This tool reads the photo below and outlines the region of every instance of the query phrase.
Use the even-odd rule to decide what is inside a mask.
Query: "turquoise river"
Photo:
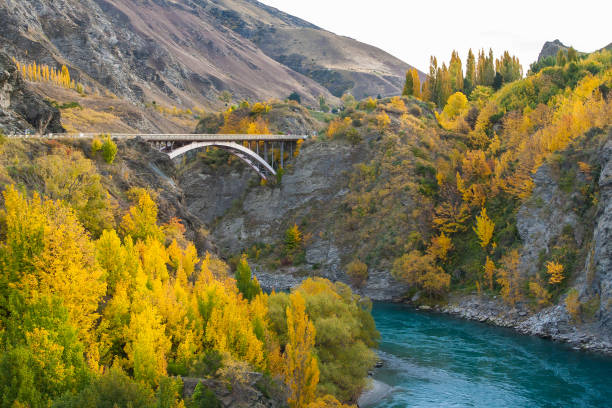
[[[374,379],[392,386],[391,390],[384,399],[370,406],[376,408],[435,407],[612,407],[612,359],[573,350],[567,346],[538,338],[519,335],[511,330],[453,318],[449,316],[415,311],[405,306],[389,304],[374,304],[373,315],[382,337],[379,353],[384,365],[375,371]]]

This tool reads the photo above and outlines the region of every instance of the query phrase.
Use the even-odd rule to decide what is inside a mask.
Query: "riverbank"
[[[374,406],[375,404],[384,399],[392,392],[392,387],[387,384],[372,378],[370,386],[362,393],[357,402],[357,406],[360,408],[366,408]]]
[[[416,307],[420,310],[430,310],[435,312],[449,314],[463,319],[481,322],[501,327],[511,328],[522,334],[534,336],[559,342],[566,343],[576,350],[588,351],[612,356],[612,333],[607,335],[600,330],[595,323],[585,323],[577,326],[573,324],[569,315],[563,306],[559,305],[552,306],[534,314],[524,306],[518,305],[514,307],[510,307],[498,299],[474,295],[462,297],[451,297],[447,305],[435,305],[431,307]]]
[[[607,334],[597,326],[597,322],[575,325],[563,305],[553,305],[534,314],[526,305],[518,304],[511,308],[497,296],[493,297],[474,295],[451,295],[446,305],[423,306],[409,300],[403,300],[391,296],[383,290],[379,291],[378,296],[372,296],[372,291],[362,291],[354,288],[356,292],[368,297],[375,301],[407,304],[423,311],[431,311],[448,314],[468,320],[481,322],[501,327],[511,328],[522,334],[539,337],[550,340],[569,344],[574,349],[612,356],[612,333]],[[269,291],[290,291],[293,287],[298,286],[305,277],[289,273],[282,274],[265,272],[257,268],[254,272],[264,290]]]

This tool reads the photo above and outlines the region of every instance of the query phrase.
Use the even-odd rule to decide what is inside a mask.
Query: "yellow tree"
[[[531,281],[533,282],[529,282],[529,289],[530,293],[534,296],[537,301],[539,306],[545,306],[549,304],[552,295],[543,287],[541,286],[539,282]]]
[[[237,360],[245,361],[258,368],[263,368],[265,363],[263,342],[259,340],[254,332],[249,313],[248,302],[238,294],[235,286],[223,287],[218,283],[214,283],[208,287],[208,302],[212,302],[210,316],[206,328],[206,340],[217,350],[222,353],[227,353]]]
[[[547,262],[546,266],[547,270],[547,274],[549,275],[549,283],[555,285],[553,284],[558,284],[562,282],[564,278],[564,266],[556,262]]]
[[[126,342],[126,338],[127,330],[130,319],[130,307],[131,303],[128,294],[128,283],[122,281],[117,284],[111,298],[107,302],[96,330],[98,338],[98,347],[100,358],[100,364],[107,367],[111,366],[116,356],[121,355]]]
[[[123,218],[121,225],[121,229],[125,235],[129,235],[135,239],[145,240],[149,236],[162,242],[164,238],[163,230],[157,224],[157,219],[158,209],[156,204],[147,191],[141,188],[132,188],[128,193],[131,199],[135,202],[134,206],[130,207],[129,211]]]
[[[447,257],[448,252],[453,248],[453,245],[450,237],[446,236],[443,231],[439,236],[435,236],[431,239],[431,243],[427,251],[431,255],[436,259],[441,261],[445,261]]]
[[[291,408],[302,408],[314,401],[316,388],[319,380],[319,370],[317,361],[313,353],[316,332],[313,324],[309,319],[305,310],[305,300],[299,292],[295,292],[290,295],[291,305],[286,308],[288,332],[288,342],[285,349],[286,371],[285,379],[289,389],[290,395],[288,401]]]
[[[127,255],[125,248],[122,246],[121,241],[115,230],[105,230],[96,243],[96,259],[105,272],[105,276],[108,287],[108,293],[112,294],[117,283],[122,280],[126,280],[129,278],[128,271],[124,266]]]
[[[413,67],[410,71],[412,77],[413,89],[413,96],[420,99],[422,97],[421,88],[421,84],[417,69]]]
[[[285,233],[285,245],[288,250],[296,250],[302,245],[303,235],[298,226],[294,222],[294,225],[288,229]]]
[[[391,122],[391,120],[388,115],[384,112],[382,112],[376,116],[377,125],[379,130],[381,132],[387,128]]]
[[[106,285],[103,279],[103,271],[95,260],[95,246],[71,209],[67,208],[65,204],[48,200],[44,204],[47,220],[44,232],[45,249],[34,261],[39,279],[38,284],[40,293],[47,293],[59,296],[68,310],[72,321],[79,328],[80,334],[86,344],[90,345],[92,341],[89,334],[95,321],[99,316],[96,311],[103,295],[106,291]]]
[[[495,263],[487,256],[486,261],[484,267],[484,275],[487,282],[490,290],[493,290],[493,279],[496,269]]]
[[[480,215],[476,217],[476,226],[473,228],[479,239],[482,248],[486,248],[488,245],[493,235],[495,225],[493,221],[488,217],[486,212],[486,208],[482,208]]]
[[[497,269],[497,274],[498,276],[497,281],[501,286],[501,295],[506,302],[513,305],[521,299],[521,291],[520,293],[521,281],[519,266],[520,258],[517,250],[513,250],[504,256],[501,261],[503,266]]]
[[[434,226],[444,233],[449,233],[451,234],[456,232],[465,230],[466,226],[464,225],[470,216],[468,206],[463,202],[458,202],[452,203],[448,202],[444,202],[435,208],[435,214],[433,221]]]
[[[126,336],[128,340],[125,350],[128,357],[128,361],[133,370],[135,379],[145,382],[152,386],[156,386],[162,376],[166,375],[167,360],[166,359],[171,347],[171,343],[165,334],[165,328],[153,305],[141,299],[137,308],[142,310],[132,314]]]

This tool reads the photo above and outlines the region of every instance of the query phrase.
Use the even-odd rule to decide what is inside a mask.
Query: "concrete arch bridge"
[[[211,147],[221,148],[236,156],[246,163],[264,179],[277,174],[277,170],[284,167],[286,152],[291,159],[299,141],[309,137],[305,135],[242,134],[241,134],[110,134],[111,139],[134,139],[139,138],[144,140],[157,150],[166,154],[173,159],[193,150]],[[93,138],[101,135],[98,133],[81,133],[77,134],[18,135],[9,137],[56,139],[71,138],[75,139],[84,138]]]

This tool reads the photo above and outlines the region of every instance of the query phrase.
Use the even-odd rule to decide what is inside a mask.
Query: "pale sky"
[[[384,0],[259,0],[264,3],[301,18],[329,31],[355,39],[378,47],[427,73],[430,55],[437,55],[439,63],[449,60],[453,49],[458,50],[465,65],[468,49],[493,48],[496,58],[506,49],[519,58],[526,72],[530,63],[536,60],[544,42],[558,39],[580,51],[589,52],[602,48],[612,42],[612,0],[514,0],[500,1],[470,0],[458,1],[440,0],[436,1]]]

